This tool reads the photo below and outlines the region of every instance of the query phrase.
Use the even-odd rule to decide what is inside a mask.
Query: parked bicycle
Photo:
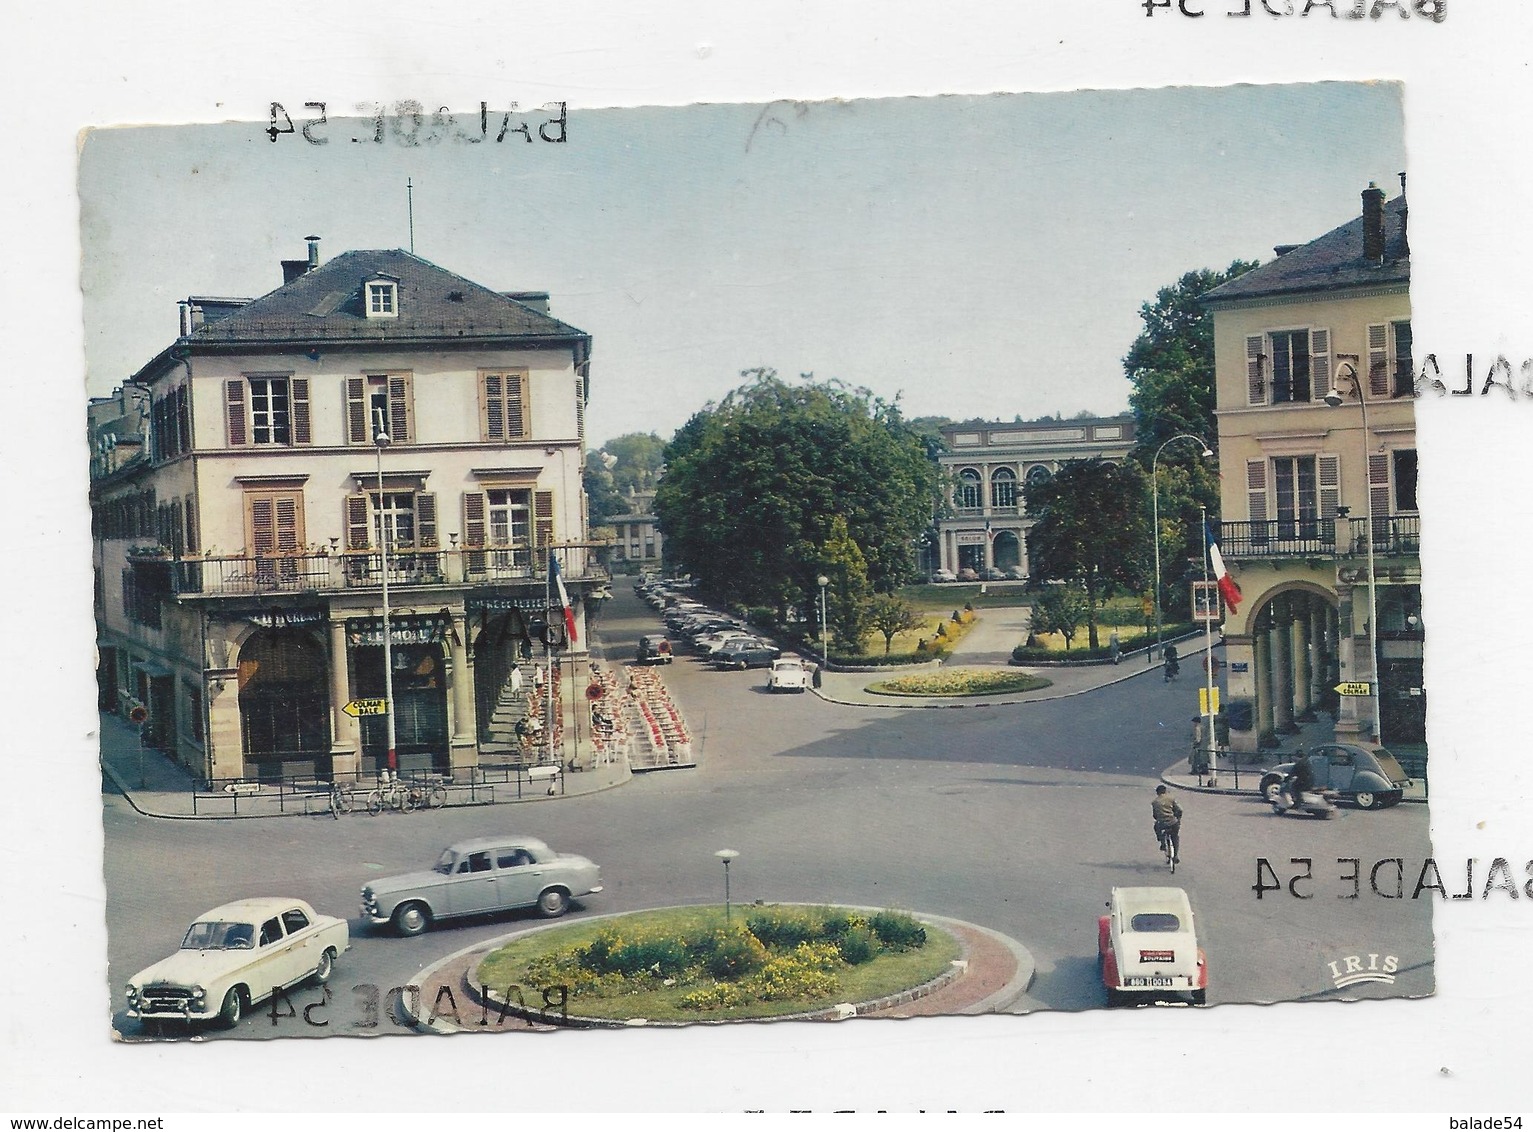
[[[411,782],[409,789],[416,808],[423,807],[437,809],[445,806],[447,799],[447,790],[445,784],[439,777],[431,776],[423,780]]]
[[[332,782],[330,787],[329,804],[330,811],[333,817],[338,820],[342,815],[351,813],[354,808],[356,800],[353,789],[338,782]]]
[[[406,814],[411,812],[416,808],[417,802],[414,790],[398,778],[398,776],[384,781],[368,795],[368,807],[369,813],[376,816],[386,809],[394,809]]]

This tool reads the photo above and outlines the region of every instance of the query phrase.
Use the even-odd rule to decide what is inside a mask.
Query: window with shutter
[[[464,546],[470,551],[467,556],[467,570],[471,573],[484,573],[486,566],[486,555],[478,549],[485,545],[486,535],[486,496],[484,492],[466,492],[463,496]]]
[[[374,441],[369,427],[371,418],[367,394],[367,380],[359,375],[345,378],[345,389],[347,444],[370,444]]]
[[[1391,323],[1394,352],[1392,363],[1393,373],[1392,396],[1398,397],[1414,396],[1413,353],[1412,325],[1408,319]]]
[[[291,419],[292,443],[298,445],[306,445],[311,443],[311,422],[309,400],[309,379],[296,377],[291,380]]]
[[[439,545],[436,499],[435,493],[422,492],[415,494],[416,538],[416,546],[420,549],[436,549]]]
[[[370,510],[367,495],[359,493],[347,495],[345,503],[346,550],[354,552],[366,551],[372,548],[370,514]]]
[[[1246,356],[1248,391],[1248,404],[1259,405],[1266,403],[1266,385],[1264,371],[1263,336],[1259,335],[1246,336]]]
[[[245,496],[246,536],[246,555],[254,560],[256,582],[269,584],[279,578],[295,578],[300,570],[295,556],[301,553],[304,545],[304,518],[302,493],[298,491],[269,491],[265,492],[247,492]]]
[[[575,393],[577,424],[577,436],[581,452],[585,452],[585,423],[584,414],[585,402],[583,394],[584,388],[584,382],[577,378],[575,382]]]
[[[393,374],[388,376],[388,416],[392,443],[410,443],[413,439],[413,382],[411,374]]]
[[[1330,388],[1332,379],[1329,333],[1328,329],[1311,329],[1310,334],[1310,354],[1309,367],[1310,377],[1308,394],[1303,398],[1294,398],[1298,400],[1310,400],[1316,398],[1323,398]]]
[[[1391,499],[1390,476],[1390,457],[1388,453],[1370,453],[1368,457],[1368,474],[1370,505],[1372,516],[1373,540],[1381,546],[1387,544],[1390,524],[1390,503]]]
[[[553,492],[539,491],[534,494],[535,541],[537,549],[541,552],[546,551],[554,539],[554,515]]]
[[[481,371],[479,386],[481,410],[481,436],[484,441],[507,441],[525,438],[529,433],[529,415],[526,400],[528,378],[526,370]]]
[[[1330,522],[1336,518],[1340,504],[1340,457],[1336,455],[1321,455],[1317,457],[1320,513],[1323,520],[1327,520],[1334,532],[1334,524]]]

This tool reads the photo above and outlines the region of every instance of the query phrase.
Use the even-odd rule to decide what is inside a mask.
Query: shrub
[[[762,969],[769,961],[769,954],[759,939],[747,929],[743,927],[730,932],[720,931],[714,937],[714,948],[704,961],[704,970],[716,979],[738,980]]]
[[[882,945],[889,949],[901,951],[923,947],[926,941],[926,930],[915,918],[905,913],[884,911],[874,914],[869,921],[869,925]]]
[[[716,983],[711,986],[688,993],[679,1000],[679,1004],[683,1009],[702,1010],[729,1009],[742,1006],[751,1001],[751,996],[741,987],[732,983]]]
[[[741,988],[760,1000],[773,1001],[826,996],[836,990],[839,984],[837,978],[825,966],[825,961],[816,949],[825,945],[804,944],[788,955],[776,957],[768,961],[758,975],[753,977]],[[837,949],[832,947],[828,949],[833,955]]]
[[[746,925],[751,934],[767,947],[788,948],[823,938],[825,927],[821,917],[806,909],[774,907],[753,912],[747,916]]]
[[[879,950],[877,938],[871,928],[865,925],[858,925],[852,927],[839,938],[837,947],[841,958],[847,963],[855,966],[872,960],[877,954]]]

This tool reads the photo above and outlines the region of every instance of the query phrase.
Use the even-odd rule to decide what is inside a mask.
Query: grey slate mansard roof
[[[1207,292],[1202,298],[1206,305],[1292,294],[1360,287],[1409,284],[1409,254],[1406,239],[1406,197],[1400,196],[1384,205],[1385,250],[1382,265],[1369,264],[1363,257],[1363,219],[1361,215],[1320,237]]]
[[[138,377],[158,372],[169,357],[189,349],[247,346],[303,346],[318,343],[368,345],[430,344],[443,347],[452,343],[574,347],[577,367],[589,359],[590,335],[550,316],[401,249],[347,251],[259,298],[215,312],[210,302],[209,318],[143,368]],[[367,319],[363,305],[364,282],[381,276],[398,283],[396,316]]]

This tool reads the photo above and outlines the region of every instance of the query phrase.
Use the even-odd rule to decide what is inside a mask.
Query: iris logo
[[[1396,956],[1371,953],[1365,956],[1350,955],[1328,963],[1334,986],[1339,990],[1365,981],[1394,984],[1399,962]]]

